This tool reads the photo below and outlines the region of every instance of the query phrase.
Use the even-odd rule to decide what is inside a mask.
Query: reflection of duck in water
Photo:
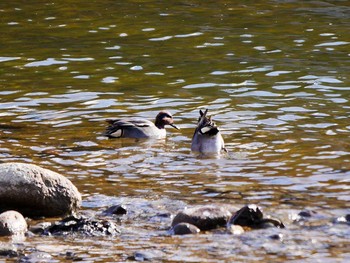
[[[109,124],[104,134],[106,136],[110,138],[166,138],[166,133],[165,126],[170,125],[176,129],[180,129],[173,123],[173,118],[171,114],[167,111],[160,111],[156,117],[155,123],[145,119],[132,117],[123,119],[110,119],[106,120]]]
[[[200,109],[200,118],[199,116],[197,127],[193,135],[191,149],[193,152],[197,152],[205,154],[219,154],[223,151],[226,151],[224,141],[218,128],[215,124],[211,119],[212,118],[206,116],[208,109],[206,109],[204,113]]]

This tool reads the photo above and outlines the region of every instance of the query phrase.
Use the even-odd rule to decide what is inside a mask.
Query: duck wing
[[[130,132],[133,133],[142,133],[142,129],[154,126],[152,122],[145,119],[137,118],[131,118],[127,119],[109,119],[105,121],[110,124],[109,125],[104,133],[104,135],[110,138],[116,138],[125,137],[125,133],[129,134]],[[145,136],[140,136],[143,137]]]

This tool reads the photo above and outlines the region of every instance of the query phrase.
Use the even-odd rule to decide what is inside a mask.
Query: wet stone
[[[339,217],[335,220],[335,223],[341,223],[350,224],[350,214],[347,214],[347,215]]]
[[[134,261],[151,261],[152,259],[152,255],[148,254],[150,253],[144,252],[135,252],[135,253],[127,258],[127,260]]]
[[[30,226],[29,230],[32,234],[36,234],[39,235],[44,233],[47,228],[51,226],[51,223],[49,222],[42,222],[35,225],[31,226]]]
[[[71,181],[62,175],[50,170],[32,164],[12,162],[0,164],[0,211],[15,210],[26,216],[35,217],[61,216],[73,213],[80,207],[81,201],[81,196],[77,188],[73,185]]]
[[[283,241],[283,234],[279,233],[280,234],[274,234],[268,237],[271,238],[269,239]]]
[[[196,234],[200,232],[200,229],[197,227],[191,224],[187,223],[178,223],[180,224],[176,224],[170,231],[171,234],[174,235],[181,235],[192,234]]]
[[[265,228],[274,227],[283,228],[285,227],[283,223],[280,220],[271,218],[265,218],[267,219],[262,219],[259,225],[257,226],[260,228]]]
[[[21,255],[21,252],[18,251],[16,247],[12,244],[8,244],[6,243],[0,242],[0,256],[9,257],[17,257]]]
[[[315,211],[309,210],[302,210],[304,211],[300,211],[298,214],[299,216],[305,218],[305,217],[308,218],[313,216],[317,213]]]
[[[204,206],[189,208],[187,208],[177,214],[174,218],[172,222],[173,227],[180,223],[188,223],[193,225],[197,227],[201,230],[209,230],[226,225],[228,220],[232,214],[225,208],[220,206],[208,205],[209,206]]]
[[[127,214],[127,208],[126,210],[125,206],[121,205],[116,205],[111,207],[110,207],[104,211],[103,210],[102,215],[108,216],[115,215],[123,215]]]
[[[55,223],[49,227],[44,231],[44,234],[49,235],[66,235],[71,233],[78,232],[85,235],[93,236],[116,235],[120,233],[120,232],[116,225],[112,221],[108,220],[89,219],[82,216],[79,217],[71,216],[60,221]]]
[[[0,236],[22,235],[24,235],[27,230],[27,225],[26,221],[22,215],[16,211],[7,211],[0,214]]]
[[[240,235],[244,233],[245,231],[242,226],[238,225],[232,225],[232,224],[228,226],[228,230],[231,234],[236,235]]]
[[[255,205],[248,205],[250,206],[245,206],[239,210],[233,215],[229,221],[229,224],[231,224],[243,226],[247,226],[251,227],[260,224],[262,219],[263,219],[263,214],[259,208]]]
[[[261,210],[258,206],[254,205],[247,205],[249,206],[245,206],[236,212],[230,219],[228,224],[228,228],[231,225],[238,225],[246,227],[255,228],[262,228],[275,227],[284,228],[284,226],[282,222],[277,219],[269,218],[263,218],[263,214]]]

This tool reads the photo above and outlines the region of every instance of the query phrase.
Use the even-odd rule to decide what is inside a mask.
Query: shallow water
[[[66,251],[75,251],[76,261],[105,262],[130,260],[137,253],[135,260],[204,262],[233,261],[247,262],[266,261],[285,262],[327,261],[344,262],[349,260],[349,225],[330,224],[333,219],[349,213],[350,179],[350,125],[348,121],[350,111],[349,50],[350,4],[346,1],[224,1],[156,2],[148,1],[48,2],[37,4],[21,1],[0,4],[0,31],[2,36],[0,59],[0,162],[31,162],[64,174],[75,184],[83,195],[83,212],[96,213],[115,203],[126,203],[136,219],[127,223],[119,237],[27,237],[25,241],[15,244],[33,261],[54,262],[68,260]],[[282,219],[288,229],[252,231],[237,238],[229,234],[211,233],[196,236],[170,237],[166,234],[171,222],[170,218],[152,220],[152,216],[161,211],[174,213],[186,206],[208,203],[227,203],[242,206],[248,203],[256,203],[269,213]],[[101,136],[106,126],[105,118],[136,116],[152,119],[160,109],[170,109],[180,130],[168,129],[168,139],[155,141],[109,140]],[[190,152],[190,144],[199,109],[207,108],[221,129],[230,156],[221,158],[198,158]],[[320,216],[315,219],[317,227],[301,226],[292,222],[293,215],[304,209],[315,210]],[[282,232],[283,240],[270,240],[271,232]]]

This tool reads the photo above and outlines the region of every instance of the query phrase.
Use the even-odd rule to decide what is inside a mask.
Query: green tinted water
[[[226,235],[205,235],[198,237],[174,238],[163,235],[170,221],[163,222],[160,230],[135,220],[136,231],[126,232],[121,237],[92,239],[74,238],[67,240],[37,237],[29,238],[22,245],[27,254],[37,257],[33,251],[51,255],[48,261],[64,260],[64,251],[73,250],[85,261],[123,261],[134,252],[155,252],[149,258],[160,260],[213,262],[222,261],[267,261],[348,259],[349,229],[333,227],[311,230],[300,240],[305,231],[293,226],[290,217],[293,212],[308,208],[332,218],[349,213],[349,108],[350,83],[349,78],[350,6],[347,1],[194,1],[187,2],[113,1],[79,2],[75,1],[31,3],[27,1],[0,3],[0,128],[0,162],[16,161],[31,162],[60,172],[70,178],[84,195],[83,210],[91,212],[99,211],[115,202],[131,203],[130,209],[141,210],[143,202],[161,202],[154,207],[164,207],[163,203],[176,203],[175,207],[165,209],[174,213],[185,205],[216,202],[237,204],[256,203],[271,213],[275,213],[289,224],[285,242],[266,246],[266,233],[252,232],[239,239]],[[136,143],[132,141],[107,140],[101,136],[107,118],[133,115],[153,119],[160,109],[169,109],[182,131],[169,130],[166,141]],[[207,108],[220,126],[230,155],[228,159],[198,159],[190,153],[190,142],[200,108]],[[160,234],[146,232],[147,227]]]

